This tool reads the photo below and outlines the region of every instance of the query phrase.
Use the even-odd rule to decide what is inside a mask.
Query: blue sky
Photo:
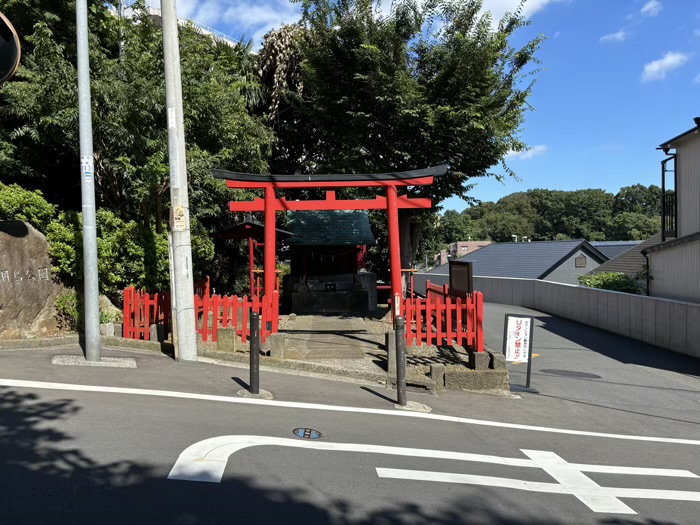
[[[655,149],[660,143],[693,127],[693,117],[700,116],[700,3],[696,0],[529,0],[524,11],[533,24],[522,30],[513,44],[521,43],[541,33],[548,37],[539,54],[543,66],[530,101],[534,109],[527,114],[520,136],[532,149],[509,157],[507,162],[522,180],[506,179],[504,185],[491,178],[480,179],[470,195],[479,200],[495,200],[510,193],[535,188],[570,190],[586,188],[601,188],[614,193],[621,187],[636,184],[660,184],[660,162],[664,155]],[[299,5],[283,0],[177,0],[179,15],[210,26],[235,38],[244,34],[259,41],[269,29],[298,19]],[[517,0],[485,0],[484,6],[497,16],[517,6]],[[442,204],[447,209],[465,209],[464,201],[454,198]]]

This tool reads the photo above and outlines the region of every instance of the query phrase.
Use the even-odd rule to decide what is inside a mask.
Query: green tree
[[[109,13],[104,2],[90,1],[90,30],[96,196],[99,208],[113,212],[124,224],[137,223],[161,236],[169,218],[169,175],[161,29],[146,13],[143,1],[136,2],[134,18],[120,20]],[[8,9],[21,27],[25,52],[19,73],[0,93],[0,182],[19,182],[27,189],[42,189],[48,200],[67,212],[80,209],[78,119],[75,44],[75,7],[73,1],[9,0]],[[264,173],[273,136],[261,117],[252,116],[250,108],[260,102],[262,91],[256,60],[248,42],[233,47],[199,33],[194,26],[180,27],[180,42],[191,215],[203,228],[193,235],[208,235],[230,225],[235,219],[227,210],[228,200],[250,196],[244,192],[233,192],[210,175],[212,167]],[[123,54],[118,53],[120,34],[124,43]]]
[[[282,98],[287,120],[303,131],[295,136],[293,145],[277,144],[279,170],[289,172],[378,172],[413,169],[449,162],[451,169],[448,176],[437,179],[433,187],[409,189],[411,195],[432,197],[436,205],[452,195],[467,197],[471,178],[489,175],[492,167],[500,163],[508,151],[522,151],[526,146],[517,138],[532,87],[529,77],[542,38],[535,39],[516,49],[509,42],[518,29],[528,24],[518,12],[506,15],[493,29],[490,15],[478,15],[483,3],[477,0],[436,0],[419,6],[413,1],[398,1],[389,16],[383,16],[371,0],[301,0],[303,15],[300,36],[287,41],[292,48],[282,54],[287,58],[297,53],[301,58],[301,81],[294,84],[304,88]],[[402,265],[410,265],[414,257],[426,219],[415,212],[401,213]]]
[[[627,212],[623,212],[614,216],[607,226],[606,233],[607,240],[644,240],[652,236],[661,231],[661,219],[660,215],[653,218],[641,213]]]
[[[54,217],[56,212],[55,206],[47,202],[40,191],[28,191],[15,184],[7,186],[0,182],[0,221],[5,221],[18,220],[28,222],[41,232],[45,232],[47,227]]]
[[[645,186],[641,184],[635,184],[635,185],[624,187],[615,195],[613,209],[613,213],[616,214],[627,212],[634,213],[640,213],[652,218],[660,217],[661,213],[661,188],[655,185]]]

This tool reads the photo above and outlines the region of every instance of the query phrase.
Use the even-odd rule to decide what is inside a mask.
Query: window
[[[587,260],[585,256],[584,255],[580,255],[575,258],[575,268],[586,268]]]

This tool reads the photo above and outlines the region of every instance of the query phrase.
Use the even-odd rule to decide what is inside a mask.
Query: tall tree
[[[300,0],[303,9],[302,30],[292,44],[302,60],[301,75],[303,90],[284,109],[290,112],[285,118],[304,130],[293,148],[278,144],[279,150],[301,152],[278,166],[288,172],[369,172],[402,171],[449,162],[450,175],[437,179],[432,187],[409,189],[411,195],[432,197],[436,205],[452,195],[467,197],[471,178],[489,175],[492,167],[500,163],[508,151],[522,151],[526,146],[518,137],[532,86],[530,78],[542,38],[537,38],[516,49],[508,42],[518,29],[528,24],[518,12],[506,15],[494,28],[490,14],[479,15],[483,3],[479,0],[435,0],[421,4],[408,0],[396,1],[389,16],[382,15],[378,2],[367,0]],[[426,218],[414,212],[401,213],[402,266],[412,264]]]

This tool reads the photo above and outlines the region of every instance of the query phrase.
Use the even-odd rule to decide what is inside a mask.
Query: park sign
[[[11,78],[16,71],[19,65],[21,52],[19,38],[14,28],[8,19],[0,12],[0,85]]]

